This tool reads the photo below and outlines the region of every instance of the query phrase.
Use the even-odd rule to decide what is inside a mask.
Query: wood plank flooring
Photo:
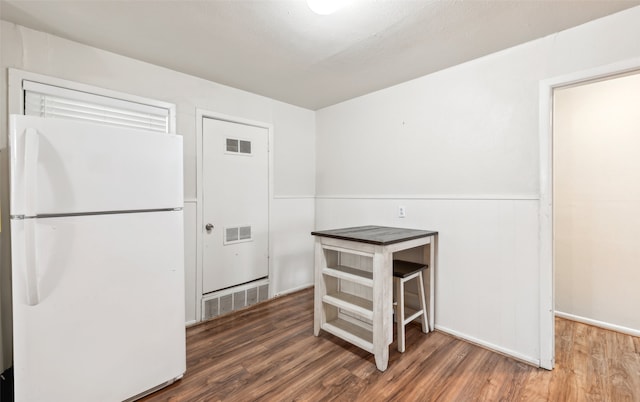
[[[313,337],[313,289],[305,289],[187,329],[187,371],[183,379],[141,400],[146,402],[159,401],[448,401],[640,401],[640,339],[562,319],[556,319],[556,367],[552,372],[536,368],[436,331],[424,336],[417,325],[407,325],[407,348],[404,354],[397,353],[395,341],[390,348],[389,368],[383,373],[377,370],[372,355],[322,331],[319,337]]]

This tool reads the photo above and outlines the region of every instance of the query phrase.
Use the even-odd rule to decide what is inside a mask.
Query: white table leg
[[[388,365],[389,351],[389,344],[391,343],[393,335],[392,312],[392,276],[390,270],[392,266],[392,257],[391,253],[385,252],[382,246],[373,256],[373,307],[374,311],[373,328],[373,345],[376,364],[377,368],[381,371],[385,371]]]
[[[438,235],[434,235],[431,239],[430,248],[429,271],[430,278],[429,281],[429,311],[429,328],[431,331],[435,330],[435,272],[437,268]]]
[[[314,294],[314,327],[313,331],[315,336],[319,335],[323,318],[322,293],[321,287],[324,287],[324,282],[322,279],[322,268],[325,263],[325,257],[322,248],[321,240],[316,239],[315,244],[315,256],[314,273],[315,277]]]

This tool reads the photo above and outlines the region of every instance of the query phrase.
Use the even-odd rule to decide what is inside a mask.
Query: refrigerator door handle
[[[25,219],[24,222],[24,254],[26,287],[27,305],[34,306],[39,303],[39,294],[37,273],[36,264],[35,230],[35,224],[34,219]]]
[[[24,254],[25,271],[27,304],[33,306],[39,304],[39,294],[36,263],[35,230],[35,222],[33,218],[37,215],[37,173],[39,154],[39,135],[37,130],[33,128],[27,128],[25,134],[24,161],[24,206],[25,210],[24,229]]]
[[[36,129],[32,128],[27,128],[25,133],[24,168],[24,183],[25,217],[34,217],[37,213],[36,203],[37,199],[37,172],[39,153],[39,135]]]

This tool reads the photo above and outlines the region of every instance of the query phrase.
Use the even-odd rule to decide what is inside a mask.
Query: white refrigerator
[[[9,147],[10,155],[10,193],[14,351],[14,389],[16,402],[90,401],[95,402],[132,400],[181,378],[186,368],[184,310],[182,137],[73,121],[12,115],[10,119]]]

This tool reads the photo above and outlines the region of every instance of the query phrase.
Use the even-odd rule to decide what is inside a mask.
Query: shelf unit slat
[[[350,267],[344,266],[333,266],[331,267],[326,267],[322,269],[322,273],[336,278],[342,279],[356,283],[366,286],[373,287],[373,274],[369,272]]]
[[[339,292],[328,294],[323,296],[323,301],[338,308],[343,309],[361,316],[369,320],[373,320],[373,302],[369,300],[350,294]]]
[[[322,329],[355,345],[373,354],[373,337],[372,332],[365,329],[359,326],[339,318],[326,323],[322,327]]]

